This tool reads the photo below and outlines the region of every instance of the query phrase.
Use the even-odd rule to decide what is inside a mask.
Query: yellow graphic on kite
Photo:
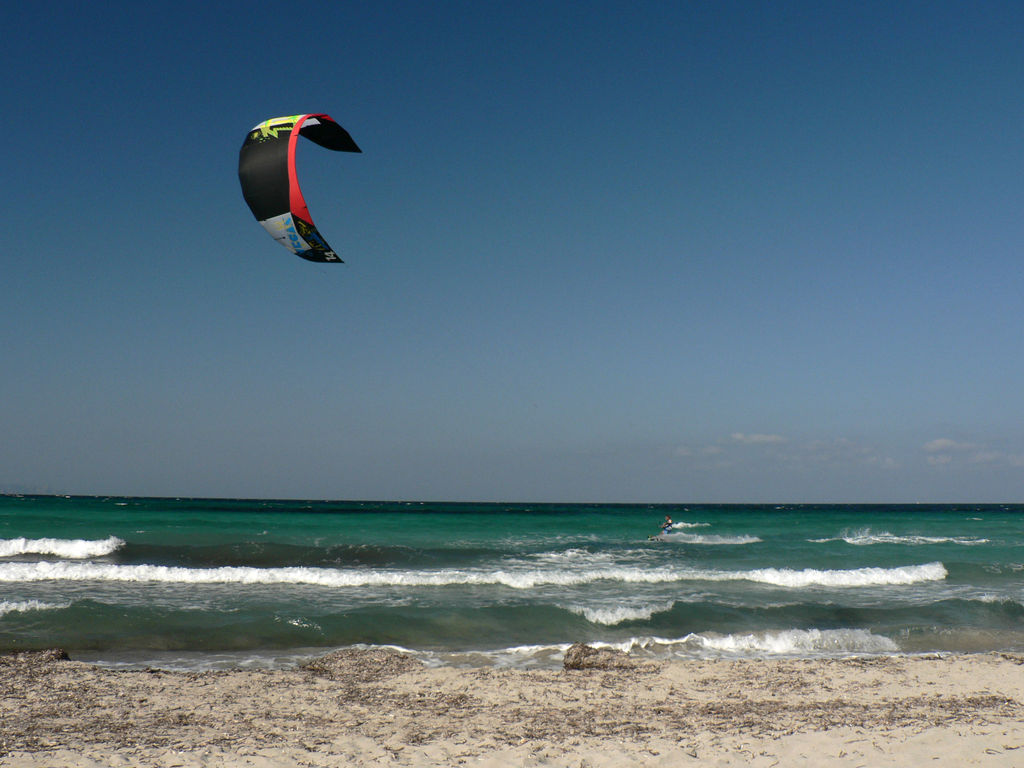
[[[244,198],[256,219],[273,238],[298,256],[314,262],[342,262],[340,258],[319,233],[312,221],[298,182],[295,163],[296,143],[300,135],[328,149],[349,152],[362,152],[347,131],[326,114],[304,114],[269,119],[257,125],[248,133],[240,151],[238,172]]]

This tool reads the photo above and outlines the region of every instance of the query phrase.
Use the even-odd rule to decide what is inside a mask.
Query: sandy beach
[[[822,660],[722,660],[644,664],[625,656],[578,647],[564,669],[539,671],[427,668],[410,657],[384,651],[340,651],[293,670],[186,672],[103,669],[64,658],[61,652],[26,653],[0,657],[0,766],[70,766],[256,766],[557,766],[577,768],[696,765],[1024,766],[1024,657],[1005,654]]]

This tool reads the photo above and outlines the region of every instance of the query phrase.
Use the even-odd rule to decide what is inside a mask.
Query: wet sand
[[[577,648],[566,669],[534,671],[482,669],[426,668],[410,657],[383,651],[339,651],[299,669],[180,672],[153,670],[114,671],[65,659],[56,651],[0,656],[0,765],[13,767],[174,766],[280,767],[287,766],[550,766],[588,768],[635,766],[1024,766],[1024,657],[1008,654],[820,660],[676,661],[644,665],[622,655]]]

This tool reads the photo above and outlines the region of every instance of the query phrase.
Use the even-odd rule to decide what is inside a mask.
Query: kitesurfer
[[[664,535],[668,534],[671,531],[673,523],[670,516],[666,514],[665,518],[665,522],[663,523],[661,533]]]

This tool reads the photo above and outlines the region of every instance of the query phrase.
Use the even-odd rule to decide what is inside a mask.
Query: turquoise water
[[[650,657],[795,656],[1024,650],[1024,505],[874,506],[816,505],[550,505],[334,502],[2,496],[0,500],[0,650],[62,646],[75,658],[113,664],[198,668],[214,666],[281,665],[340,646],[396,646],[416,653],[429,663],[532,666],[557,665],[565,646],[576,641],[611,645]],[[675,523],[670,532],[653,539],[667,513]]]

